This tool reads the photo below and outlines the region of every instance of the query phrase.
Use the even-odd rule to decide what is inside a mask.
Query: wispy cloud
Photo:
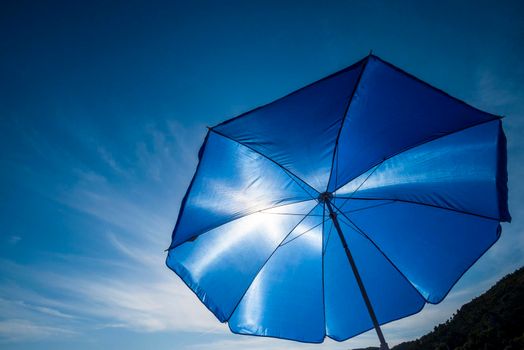
[[[111,258],[99,259],[87,256],[56,255],[57,263],[47,263],[39,266],[3,261],[3,275],[12,277],[21,283],[0,282],[1,309],[0,338],[10,341],[32,340],[57,335],[73,336],[82,333],[82,329],[116,327],[125,328],[139,332],[171,331],[226,332],[225,327],[216,321],[214,317],[181,281],[164,266],[165,250],[169,243],[169,234],[175,221],[176,207],[181,199],[182,191],[175,192],[174,198],[167,198],[162,186],[173,186],[173,177],[188,181],[196,163],[196,153],[204,131],[186,127],[174,122],[168,124],[162,129],[152,126],[147,126],[147,135],[152,141],[137,141],[135,164],[129,170],[115,159],[111,150],[101,146],[93,148],[92,156],[100,158],[108,170],[86,167],[81,160],[73,162],[73,167],[54,167],[61,162],[53,157],[53,152],[43,154],[52,166],[52,175],[76,180],[71,185],[48,189],[47,196],[73,210],[115,228],[104,231],[108,249],[113,252]],[[31,135],[31,147],[59,148],[50,141]],[[12,236],[9,241],[14,245],[20,240],[20,236]],[[122,176],[117,183],[110,181],[115,176]],[[143,173],[136,172],[133,167],[147,170]],[[96,143],[91,137],[86,143]],[[47,319],[52,319],[51,323],[42,322]],[[69,264],[59,264],[66,259]],[[38,274],[33,273],[38,268]]]
[[[123,168],[115,159],[112,154],[108,151],[102,146],[98,146],[97,151],[101,159],[116,173],[121,175],[125,175],[127,173],[126,172]]]
[[[25,300],[0,298],[0,312],[1,316],[0,323],[0,342],[34,341],[54,337],[71,337],[79,334],[71,326],[71,322],[76,320],[76,317],[61,311],[54,307],[46,306],[46,302],[39,298],[35,298],[33,302],[29,302]],[[7,288],[3,287],[1,293],[5,294]]]
[[[77,335],[77,332],[63,328],[44,325],[21,319],[12,319],[0,321],[0,338],[5,342],[28,341],[33,341],[57,337],[69,337]]]
[[[513,80],[506,80],[502,81],[499,74],[496,74],[493,70],[485,68],[480,68],[478,71],[478,87],[477,94],[478,104],[485,107],[494,112],[501,109],[505,109],[509,105],[513,104],[518,101],[521,93],[519,91],[513,83]]]

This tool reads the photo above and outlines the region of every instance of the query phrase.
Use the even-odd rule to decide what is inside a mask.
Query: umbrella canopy
[[[479,110],[427,84],[373,55],[369,56],[353,65],[275,101],[210,128],[199,153],[199,164],[181,206],[167,259],[167,266],[178,274],[215,316],[235,333],[268,336],[317,343],[329,337],[340,342],[375,327],[383,344],[379,325],[417,313],[428,303],[439,304],[459,279],[500,237],[500,221],[510,221],[507,203],[506,142],[499,117]]]

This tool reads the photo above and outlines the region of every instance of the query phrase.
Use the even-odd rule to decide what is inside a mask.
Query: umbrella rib
[[[371,243],[391,265],[408,283],[422,298],[425,302],[429,302],[422,294],[412,283],[405,275],[391,260],[373,240],[358,226],[344,213],[340,211],[338,207],[333,203],[331,204],[341,213],[344,218],[348,220],[351,225],[348,226],[353,226],[355,232],[359,233]]]
[[[323,219],[323,221],[319,223],[302,233],[293,238],[286,242],[282,242],[279,246],[280,247],[284,246],[290,243],[299,238],[305,234],[313,230],[324,223],[324,222],[328,220],[329,219]]]
[[[338,132],[333,150],[332,161],[331,163],[330,174],[326,187],[326,191],[328,191],[331,178],[333,174],[333,169],[337,152],[339,141],[343,127],[347,118],[348,112],[355,94],[360,84],[361,79],[369,61],[370,55],[368,55],[365,59],[360,71],[356,82],[352,92],[348,100],[342,119],[340,127]],[[338,174],[338,164],[336,171]]]
[[[221,136],[237,143],[243,146],[260,155],[266,159],[270,161],[279,167],[283,171],[313,199],[316,199],[302,186],[301,182],[306,185],[315,192],[319,193],[318,191],[305,181],[295,174],[274,160],[253,148],[244,143],[237,140],[214,129],[210,128],[209,130]],[[301,181],[297,181],[297,179]]]
[[[230,314],[224,322],[228,322],[231,317],[234,313],[240,304],[242,300],[248,291],[251,287],[255,280],[262,270],[266,265],[281,245],[287,238],[309,215],[320,203],[318,203],[306,214],[305,214],[303,218],[299,220],[285,236],[278,245],[264,262],[256,273],[246,289],[239,299],[235,306],[232,310]]]
[[[285,206],[290,205],[316,200],[317,199],[305,199],[294,202],[281,204],[275,206],[257,210],[239,216],[232,219],[233,220],[226,221],[205,229],[190,238],[174,246],[169,247],[166,251],[172,250],[181,245],[189,241],[193,241],[194,240],[202,235],[207,233],[222,226],[235,221],[257,213],[270,214],[273,213],[264,213],[264,211],[273,209]]]
[[[401,199],[387,198],[372,198],[352,197],[347,199],[360,200],[371,200],[369,201],[378,200],[383,200],[390,201],[399,202],[417,205],[426,206],[434,208],[456,212],[462,214],[474,216],[479,217],[485,219],[496,221],[500,221],[500,219],[492,217],[474,213],[457,209],[452,208],[448,208],[432,204],[408,200]],[[347,197],[336,197],[338,198],[345,199]],[[369,207],[367,208],[362,208],[364,209],[373,208]]]
[[[280,213],[268,212],[264,210],[263,211],[259,211],[264,214],[279,215],[287,215],[298,216],[302,216],[306,214],[302,213],[286,213],[284,212]],[[323,215],[317,214],[311,214],[308,216],[321,216]],[[312,199],[308,199],[308,201],[310,200]],[[271,209],[266,209],[269,210]]]
[[[425,144],[442,138],[450,135],[464,131],[468,129],[488,123],[496,120],[500,120],[503,118],[498,116],[494,116],[494,118],[477,123],[440,135],[432,138],[427,139],[413,145],[407,146],[400,150],[392,154],[373,164],[364,171],[350,179],[345,183],[334,190],[333,192],[335,192],[347,184],[356,179],[370,170],[384,162],[400,154]]]
[[[340,207],[340,210],[355,194],[367,181],[374,173],[384,162],[382,162],[375,166],[374,168],[370,173],[358,187],[348,196],[344,202]],[[339,198],[343,198],[341,197],[336,197]]]
[[[325,255],[325,251],[326,251],[330,238],[331,233],[333,228],[333,225],[331,225],[328,233],[325,246],[323,250],[323,255]]]
[[[342,206],[344,205],[340,206],[341,213],[342,212],[343,212],[347,214],[360,211],[374,208],[378,207],[395,203],[395,201],[393,200],[389,200],[388,202],[376,204],[365,207],[358,208],[353,210],[342,211]],[[346,201],[344,204],[347,203]]]

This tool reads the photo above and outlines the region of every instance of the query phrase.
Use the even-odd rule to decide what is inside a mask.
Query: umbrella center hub
[[[318,197],[318,200],[320,203],[324,203],[331,200],[333,198],[333,194],[330,192],[322,192],[324,193],[320,193]]]

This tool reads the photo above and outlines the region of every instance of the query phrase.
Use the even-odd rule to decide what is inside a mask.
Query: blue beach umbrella
[[[340,342],[375,327],[382,349],[388,349],[379,325],[417,313],[428,303],[436,304],[442,301],[456,282],[497,240],[501,234],[500,221],[511,221],[507,204],[506,142],[499,116],[481,111],[429,85],[372,54],[353,65],[279,99],[210,128],[199,153],[199,164],[182,203],[166,262],[221,322],[227,322],[232,332],[318,343],[329,337]]]

